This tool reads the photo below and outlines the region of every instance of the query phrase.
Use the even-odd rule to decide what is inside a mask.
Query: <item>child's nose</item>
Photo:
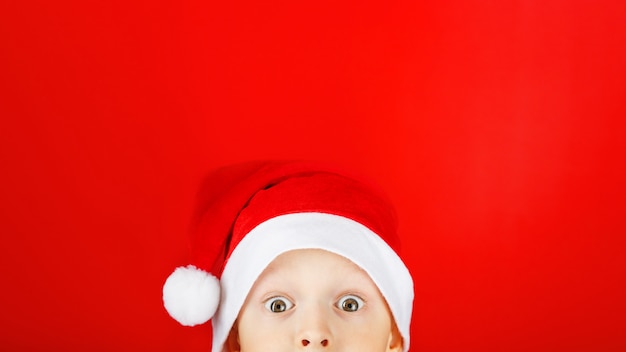
[[[324,308],[316,307],[318,309],[313,309],[301,310],[298,318],[299,331],[297,335],[296,347],[299,349],[314,351],[318,349],[326,349],[331,347],[333,340],[331,330],[329,327],[329,318],[326,314]]]
[[[310,345],[311,341],[307,339],[302,339],[301,342],[302,346],[306,347]],[[328,345],[328,339],[323,339],[318,343],[323,347],[329,346]]]

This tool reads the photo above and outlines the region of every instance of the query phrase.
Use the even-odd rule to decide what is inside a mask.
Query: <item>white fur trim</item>
[[[219,280],[214,276],[191,265],[177,268],[168,278],[163,287],[163,299],[164,305],[170,316],[183,325],[188,326],[192,326],[204,323],[210,319],[214,315],[220,300],[220,287]]]
[[[213,320],[213,341],[212,352],[223,352],[223,346],[245,300],[255,281],[263,271],[278,255],[291,250],[313,248],[326,250],[348,258],[367,272],[379,289],[388,304],[404,342],[404,352],[408,351],[410,340],[410,325],[413,297],[413,283],[410,273],[398,255],[376,234],[358,222],[336,215],[320,213],[298,213],[279,216],[266,221],[256,227],[246,235],[234,250],[227,263],[221,277],[223,292],[219,308]]]

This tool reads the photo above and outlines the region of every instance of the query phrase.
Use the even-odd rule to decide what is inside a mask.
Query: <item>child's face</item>
[[[247,352],[291,352],[295,350],[311,351],[373,352],[402,351],[402,343],[385,301],[377,287],[366,273],[346,258],[323,250],[307,249],[287,252],[279,256],[269,265],[258,279],[248,295],[228,342],[229,350]]]

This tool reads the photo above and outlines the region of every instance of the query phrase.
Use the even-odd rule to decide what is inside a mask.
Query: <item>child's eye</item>
[[[352,295],[344,295],[346,296],[341,297],[337,303],[337,307],[345,311],[349,312],[353,312],[358,310],[363,307],[364,303],[362,299],[356,296]]]
[[[293,303],[286,298],[281,296],[276,296],[278,297],[273,297],[269,299],[265,302],[265,308],[274,313],[280,313],[288,310],[292,308],[293,307]]]

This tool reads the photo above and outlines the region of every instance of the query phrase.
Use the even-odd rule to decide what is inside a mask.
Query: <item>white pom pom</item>
[[[210,319],[214,314],[218,306],[220,299],[220,287],[219,280],[214,276],[202,270],[198,269],[192,265],[188,265],[190,266],[177,268],[168,278],[163,287],[163,299],[164,305],[170,316],[183,325],[188,326],[192,326],[204,323]]]

